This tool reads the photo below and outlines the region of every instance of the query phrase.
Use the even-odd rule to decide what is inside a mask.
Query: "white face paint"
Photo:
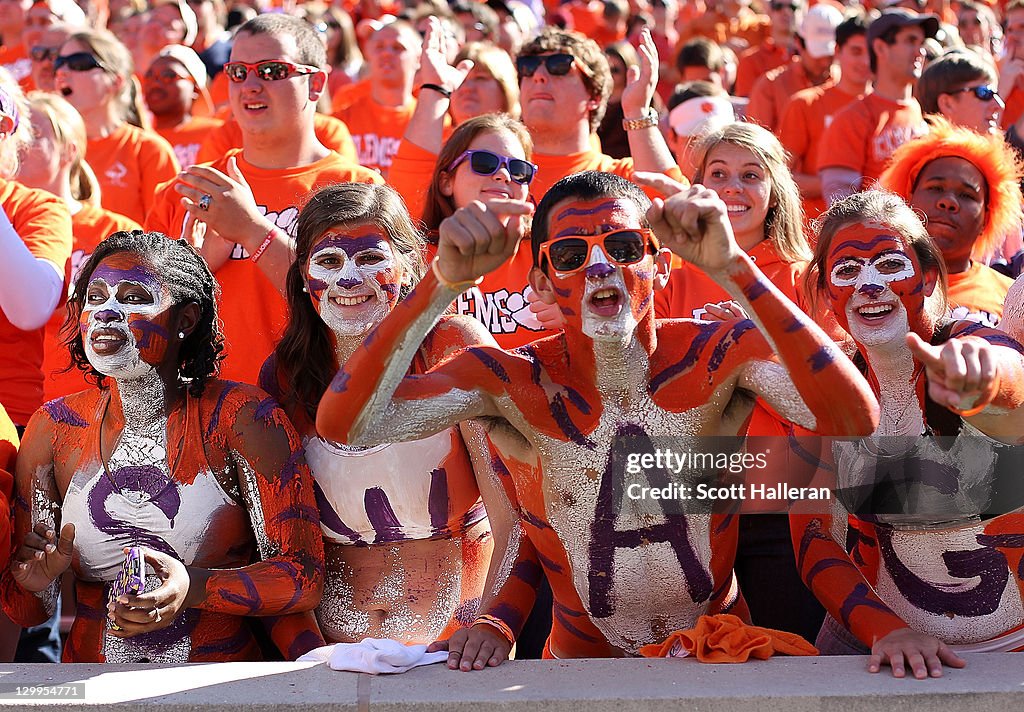
[[[169,311],[174,302],[168,290],[143,266],[138,264],[122,266],[123,259],[110,266],[105,259],[94,271],[87,289],[80,324],[84,327],[83,342],[86,355],[91,365],[104,375],[119,380],[134,380],[154,373],[166,354],[169,338]]]
[[[378,234],[367,235],[363,230],[361,235],[345,235],[332,233],[321,239],[311,254],[307,274],[310,294],[316,309],[325,323],[337,337],[363,336],[380,323],[397,301],[399,284],[397,260],[389,242]]]
[[[916,276],[914,263],[902,252],[888,251],[869,258],[849,256],[836,262],[830,274],[831,284],[840,289],[852,289],[852,296],[846,301],[845,310],[851,334],[857,342],[866,346],[875,346],[896,341],[902,342],[909,329],[908,314],[900,296],[893,291],[892,284]]]
[[[596,341],[621,342],[627,341],[637,328],[638,323],[632,312],[630,296],[623,276],[622,269],[609,261],[600,245],[596,245],[591,251],[590,260],[584,270],[586,280],[581,307],[583,333]],[[617,313],[611,314],[612,307],[602,307],[602,301],[616,299]]]

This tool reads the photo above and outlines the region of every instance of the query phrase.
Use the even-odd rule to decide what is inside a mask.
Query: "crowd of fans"
[[[377,637],[449,650],[449,666],[472,670],[522,657],[611,657],[640,654],[705,616],[725,614],[816,641],[821,654],[870,654],[869,669],[923,677],[964,665],[963,652],[1024,650],[1024,500],[998,464],[1024,436],[1024,281],[1024,160],[1024,0],[830,1],[826,0],[353,0],[322,2],[219,0],[0,0],[0,661],[149,662],[293,659],[320,646]],[[768,469],[775,479],[807,483],[826,470],[840,483],[832,502],[816,514],[753,506],[701,514],[618,503],[616,442],[657,437],[778,436]],[[899,506],[867,489],[897,437],[915,441],[900,451]],[[138,548],[146,561],[138,589],[119,589],[121,569]]]

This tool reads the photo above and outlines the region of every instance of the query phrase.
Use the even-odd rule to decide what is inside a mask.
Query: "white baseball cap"
[[[689,99],[681,103],[670,111],[668,119],[670,126],[677,136],[697,136],[717,130],[735,121],[735,117],[732,104],[726,96],[702,96]]]
[[[798,30],[798,34],[803,41],[805,49],[812,58],[819,58],[834,55],[836,50],[836,29],[843,20],[843,15],[838,9],[828,4],[820,3],[807,10]]]

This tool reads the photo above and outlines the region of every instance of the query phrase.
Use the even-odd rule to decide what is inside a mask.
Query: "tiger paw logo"
[[[104,173],[109,185],[115,187],[126,187],[125,179],[128,174],[128,169],[122,162],[114,162]]]

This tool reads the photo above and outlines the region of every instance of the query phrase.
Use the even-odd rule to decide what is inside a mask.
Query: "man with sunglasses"
[[[146,221],[147,229],[196,240],[222,287],[221,313],[228,351],[221,373],[229,379],[255,384],[263,360],[272,349],[286,321],[286,305],[282,295],[285,276],[291,260],[291,227],[306,196],[320,187],[339,182],[383,182],[379,175],[350,161],[324,147],[317,139],[314,128],[315,106],[326,84],[325,51],[313,28],[303,20],[278,13],[258,16],[239,28],[225,73],[229,79],[231,112],[242,132],[242,148],[233,150],[211,164],[193,166],[162,188]]]
[[[829,205],[868,186],[881,175],[893,151],[902,144],[927,132],[920,105],[913,94],[915,84],[922,72],[924,61],[924,39],[935,37],[939,29],[939,19],[933,15],[920,15],[907,9],[896,8],[886,10],[869,24],[867,36],[869,59],[874,78],[873,91],[860,100],[853,102],[836,115],[822,138],[819,165],[823,196]]]
[[[652,175],[644,182],[670,197],[651,202],[637,186],[611,173],[585,172],[560,180],[538,205],[532,226],[533,286],[545,301],[558,306],[567,319],[562,333],[513,351],[481,346],[461,353],[423,376],[404,378],[422,338],[454,299],[515,252],[529,203],[498,199],[462,208],[441,224],[437,260],[400,309],[394,310],[346,363],[321,401],[316,428],[326,438],[357,446],[419,438],[470,418],[481,419],[507,470],[499,483],[480,483],[488,510],[518,514],[511,531],[496,528],[493,561],[507,573],[484,597],[475,625],[432,647],[449,650],[449,668],[480,669],[504,660],[532,603],[533,589],[543,568],[554,594],[554,621],[546,657],[612,657],[637,654],[642,646],[664,640],[673,630],[691,628],[700,615],[744,610],[732,572],[737,533],[736,516],[628,495],[643,486],[686,480],[665,470],[628,471],[629,455],[689,432],[688,448],[709,447],[699,436],[735,436],[742,428],[758,395],[787,417],[824,434],[866,435],[877,425],[878,409],[868,385],[830,339],[768,281],[735,242],[724,202],[711,190]],[[666,284],[670,251],[703,269],[739,301],[756,322],[654,321],[653,292]],[[831,383],[851,399],[832,399],[816,383]]]
[[[973,130],[979,133],[1002,133],[1001,125],[1005,104],[998,93],[995,73],[991,65],[971,49],[952,50],[930,62],[923,72],[917,84],[916,94],[925,115],[941,115],[953,123]]]
[[[593,148],[592,137],[605,113],[612,82],[607,58],[596,43],[573,33],[548,29],[522,48],[517,60],[523,121],[529,130],[534,143],[534,160],[538,166],[537,177],[531,187],[531,194],[539,200],[555,182],[566,176],[586,170],[600,170],[630,178],[635,171],[666,173],[677,179],[681,178],[671,152],[658,127],[658,114],[650,107],[657,83],[658,54],[649,32],[645,30],[639,52],[641,60],[640,71],[630,78],[622,95],[623,125],[627,132],[631,156],[624,159],[614,159]]]

